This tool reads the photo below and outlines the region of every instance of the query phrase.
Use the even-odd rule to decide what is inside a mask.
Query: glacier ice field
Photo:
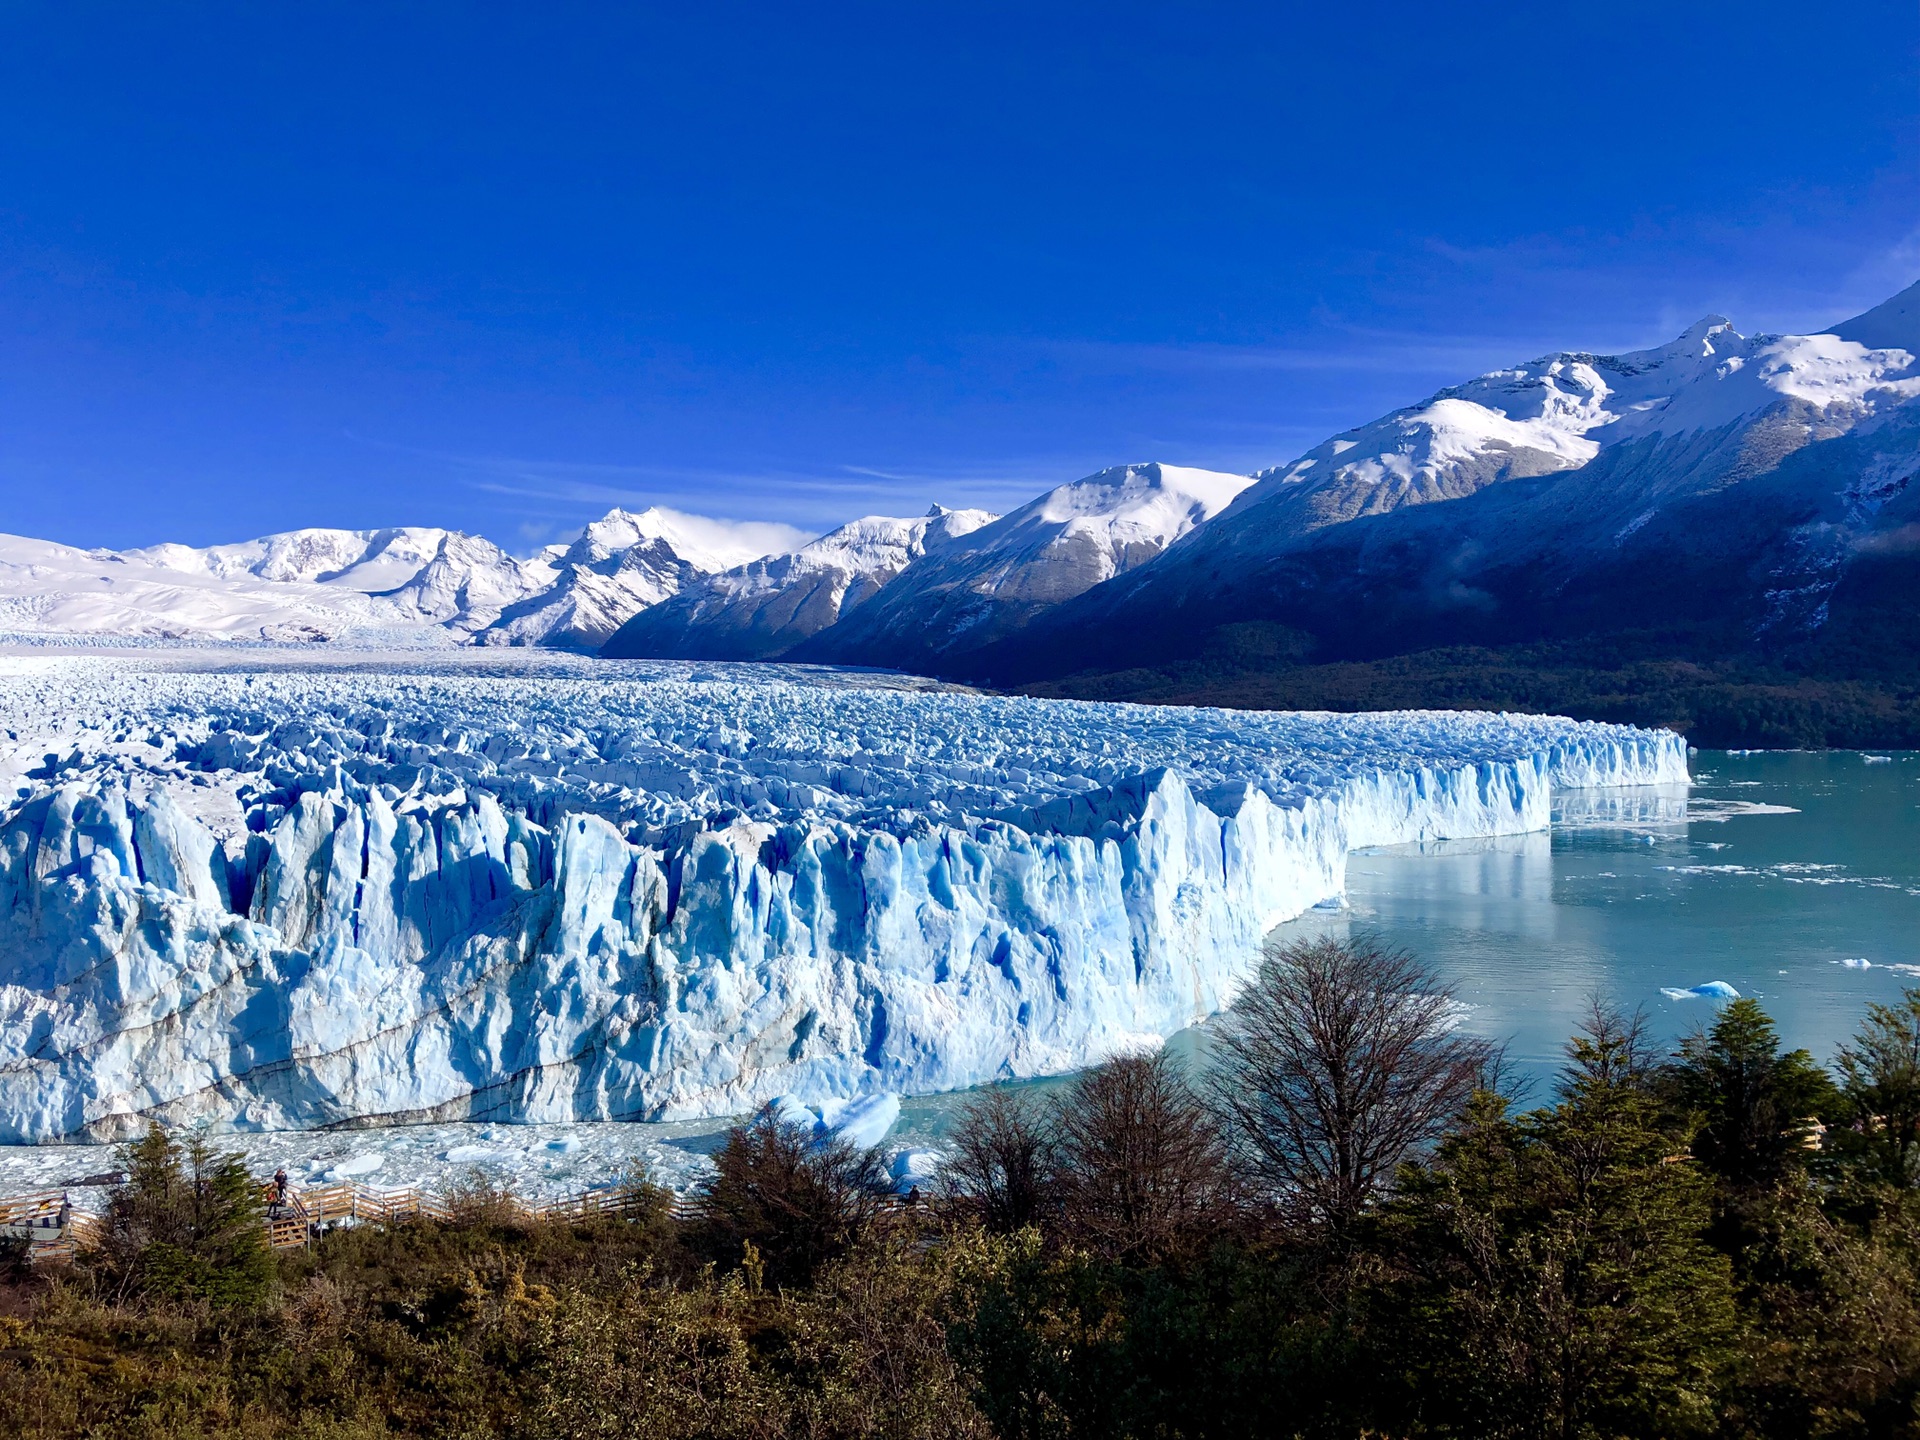
[[[1063,1072],[1170,1035],[1229,1004],[1273,926],[1341,893],[1350,849],[1544,830],[1555,790],[1685,782],[1685,742],[1670,733],[1531,716],[1427,712],[1354,715],[1238,712],[988,696],[867,672],[469,653],[328,657],[144,651],[0,656],[0,1144],[117,1140],[156,1120],[246,1133],[397,1124],[690,1121],[784,1101],[813,1108]]]

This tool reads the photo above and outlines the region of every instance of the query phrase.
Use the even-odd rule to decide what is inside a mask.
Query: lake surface
[[[1920,981],[1920,754],[1895,752],[1875,761],[1855,752],[1698,752],[1692,788],[1567,795],[1551,832],[1495,841],[1399,847],[1351,856],[1346,910],[1311,914],[1282,928],[1279,935],[1370,930],[1432,962],[1471,1008],[1465,1027],[1508,1044],[1516,1067],[1540,1080],[1551,1074],[1591,995],[1646,1009],[1657,1036],[1670,1043],[1713,1015],[1714,1001],[1663,995],[1717,979],[1762,1002],[1789,1045],[1806,1047],[1822,1062],[1856,1028],[1867,1001],[1890,1001]]]

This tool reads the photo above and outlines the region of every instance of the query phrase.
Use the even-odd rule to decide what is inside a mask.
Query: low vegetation
[[[252,1187],[228,1158],[157,1133],[130,1147],[99,1245],[60,1273],[0,1264],[0,1434],[23,1437],[726,1437],[1666,1437],[1877,1437],[1920,1435],[1920,992],[1871,1011],[1829,1069],[1784,1048],[1758,1004],[1735,1000],[1672,1055],[1656,1053],[1638,1016],[1594,1005],[1551,1093],[1526,1106],[1504,1090],[1499,1053],[1454,1032],[1446,993],[1412,958],[1363,941],[1276,950],[1198,1073],[1160,1056],[1121,1057],[1050,1090],[990,1089],[957,1122],[943,1192],[909,1206],[890,1199],[872,1156],[814,1142],[765,1115],[731,1133],[707,1189],[681,1208],[637,1178],[625,1217],[570,1224],[530,1220],[507,1196],[474,1183],[445,1220],[339,1230],[291,1253],[267,1249]]]

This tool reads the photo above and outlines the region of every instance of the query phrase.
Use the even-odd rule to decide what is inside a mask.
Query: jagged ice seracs
[[[153,1120],[249,1130],[397,1121],[675,1119],[738,1113],[777,1097],[808,1106],[1062,1072],[1163,1037],[1229,1004],[1273,925],[1341,892],[1347,853],[1357,847],[1544,829],[1555,788],[1684,782],[1685,743],[1669,733],[1548,718],[1466,713],[1286,714],[1051,701],[949,691],[868,674],[770,667],[442,655],[272,661],[204,653],[0,658],[0,1142],[119,1138]]]

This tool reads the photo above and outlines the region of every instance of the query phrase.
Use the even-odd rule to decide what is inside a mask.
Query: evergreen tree
[[[1601,1012],[1573,1044],[1558,1104],[1514,1118],[1501,1097],[1483,1093],[1429,1165],[1407,1167],[1382,1220],[1384,1252],[1399,1274],[1376,1294],[1375,1338],[1405,1366],[1407,1421],[1439,1435],[1484,1436],[1686,1435],[1711,1429],[1717,1378],[1732,1357],[1736,1327],[1730,1266],[1700,1238],[1711,1216],[1711,1182],[1684,1154],[1684,1138],[1664,1123],[1641,1062],[1637,1023]]]
[[[123,1148],[119,1160],[126,1179],[111,1192],[97,1263],[116,1292],[176,1300],[200,1300],[221,1308],[253,1306],[269,1297],[276,1268],[265,1235],[259,1191],[238,1155],[214,1153],[198,1135],[181,1144],[156,1125],[139,1140]]]
[[[1737,1191],[1772,1186],[1803,1166],[1807,1151],[1801,1126],[1810,1118],[1833,1110],[1837,1098],[1831,1081],[1804,1049],[1782,1054],[1773,1022],[1753,999],[1741,998],[1727,1005],[1710,1029],[1687,1038],[1667,1078],[1671,1095],[1700,1118],[1692,1151],[1702,1164]]]
[[[1875,1179],[1902,1190],[1920,1187],[1920,989],[1910,989],[1899,1005],[1870,1004],[1867,1018],[1850,1044],[1839,1049],[1836,1060],[1848,1129],[1832,1132],[1832,1145],[1846,1157],[1863,1159]]]

